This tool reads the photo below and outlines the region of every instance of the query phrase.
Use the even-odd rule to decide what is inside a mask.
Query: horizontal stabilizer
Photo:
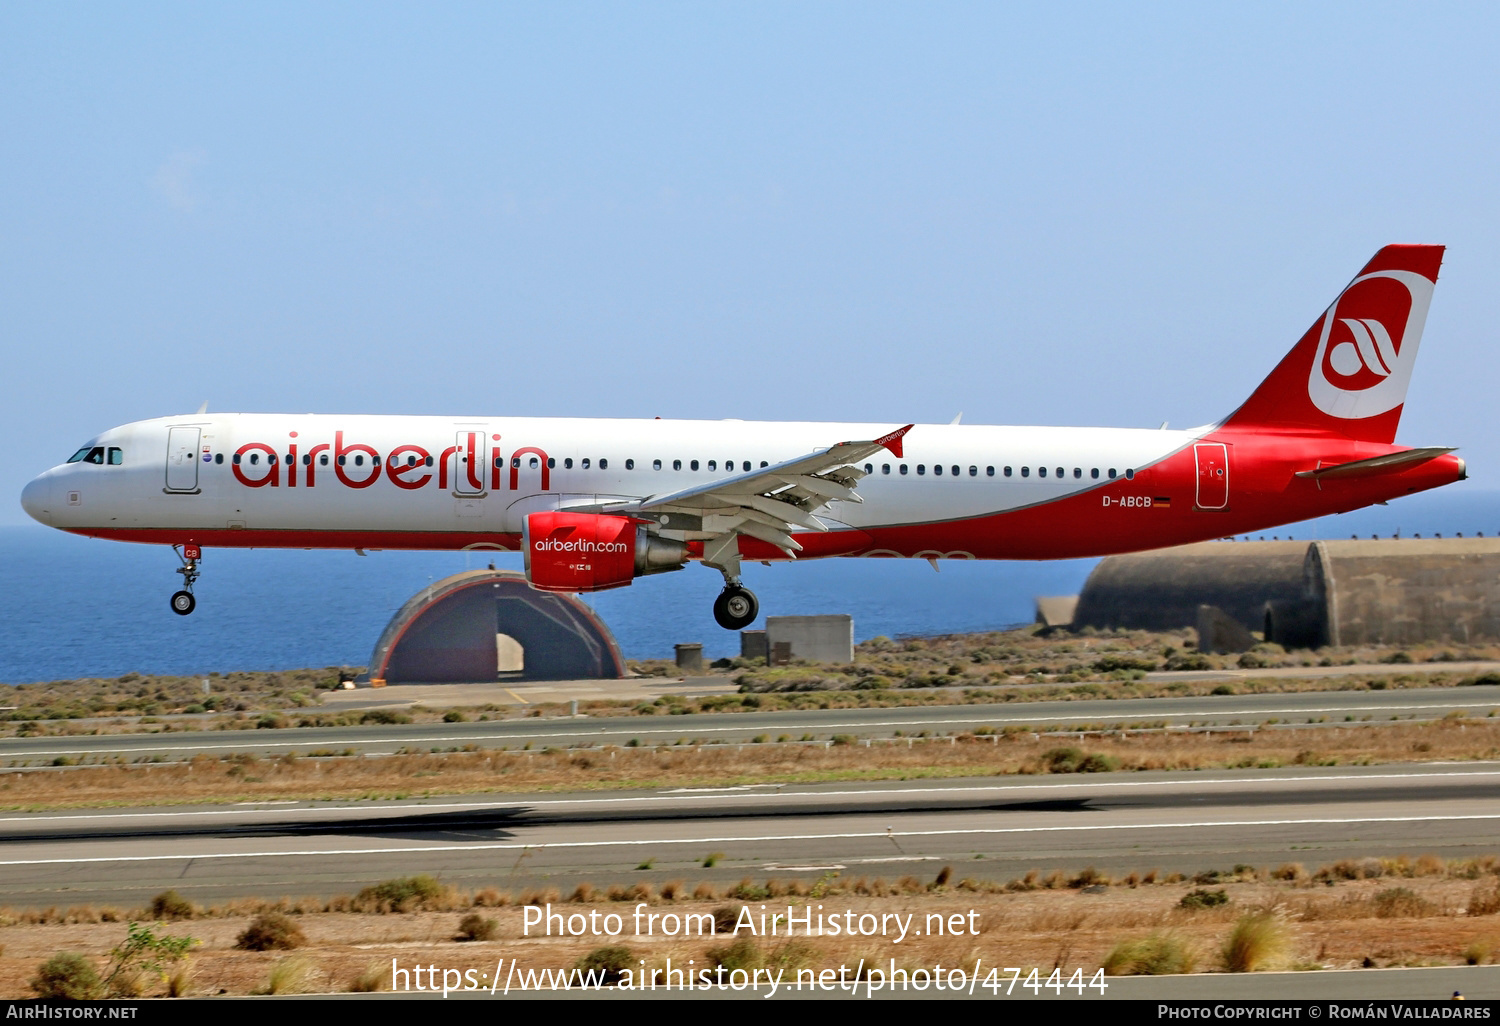
[[[1455,447],[1429,447],[1414,449],[1300,472],[1295,475],[1300,478],[1312,478],[1320,480],[1365,477],[1402,471],[1415,464],[1427,461],[1454,451]]]

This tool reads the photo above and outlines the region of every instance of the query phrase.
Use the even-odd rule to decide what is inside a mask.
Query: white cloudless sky
[[[1490,4],[670,4],[275,4],[0,4],[0,433],[0,523],[24,523],[20,487],[100,429],[210,405],[210,410],[948,422],[1190,426],[1220,419],[1244,398],[1379,246],[1397,241],[1448,245],[1398,441],[1461,446],[1478,489],[1497,483],[1495,331],[1500,321],[1500,7]]]

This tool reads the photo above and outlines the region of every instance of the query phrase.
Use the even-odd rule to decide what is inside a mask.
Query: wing
[[[866,473],[853,464],[885,448],[899,458],[902,454],[902,440],[913,425],[907,425],[874,440],[843,442],[778,464],[665,495],[648,496],[643,499],[568,507],[570,511],[632,515],[658,522],[667,528],[709,533],[704,562],[721,566],[720,554],[732,559],[737,557],[736,537],[743,534],[771,544],[793,558],[802,547],[791,535],[797,530],[825,531],[829,529],[815,514],[833,500],[862,502],[854,487]]]

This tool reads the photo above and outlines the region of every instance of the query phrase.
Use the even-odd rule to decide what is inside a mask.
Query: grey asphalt
[[[680,789],[653,792],[211,807],[21,814],[0,817],[0,905],[139,904],[168,886],[204,903],[242,895],[332,895],[395,876],[429,872],[459,886],[571,890],[579,882],[816,878],[824,874],[930,878],[945,864],[962,876],[1008,879],[1030,870],[1187,871],[1299,861],[1312,866],[1342,858],[1423,853],[1460,857],[1500,851],[1500,764],[1468,764],[1202,773],[1143,774],[878,784]]]
[[[512,749],[643,744],[827,741],[838,734],[863,739],[955,734],[988,728],[1023,727],[1041,731],[1166,727],[1271,727],[1314,723],[1328,725],[1438,719],[1461,712],[1477,718],[1500,712],[1500,686],[1324,692],[1115,700],[1088,700],[896,708],[729,713],[598,718],[584,717],[528,718],[479,722],[235,730],[18,738],[0,740],[0,761],[15,766],[46,765],[59,757],[190,758],[196,754],[388,754],[400,751],[446,751],[467,747]]]

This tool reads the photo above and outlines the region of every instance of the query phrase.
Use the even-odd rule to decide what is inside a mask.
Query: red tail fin
[[[1393,245],[1381,248],[1252,395],[1224,424],[1225,428],[1283,429],[1293,431],[1340,434],[1361,441],[1393,443],[1444,247],[1428,245]]]

